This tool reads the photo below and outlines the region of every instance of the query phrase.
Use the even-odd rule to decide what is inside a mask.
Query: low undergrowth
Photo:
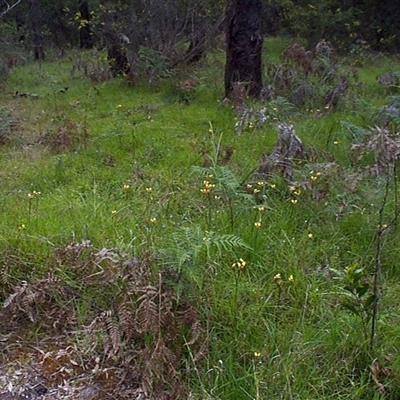
[[[153,87],[125,85],[124,78],[96,81],[71,70],[71,63],[32,64],[12,70],[3,87],[0,130],[0,208],[0,262],[1,334],[0,387],[4,393],[52,398],[235,399],[396,399],[399,392],[398,219],[399,100],[395,85],[387,86],[382,74],[395,69],[386,60],[360,68],[352,59],[340,59],[328,43],[320,42],[311,54],[299,45],[292,45],[266,67],[265,99],[258,103],[248,100],[239,86],[231,103],[220,99],[223,70],[218,55],[189,71],[174,71],[174,77]]]

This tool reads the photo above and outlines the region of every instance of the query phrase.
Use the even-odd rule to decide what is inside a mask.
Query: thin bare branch
[[[2,17],[6,14],[21,2],[23,0],[17,0],[14,4],[10,5],[6,0],[3,0],[3,4],[4,2],[6,6],[6,8],[5,10],[0,12],[0,17]]]

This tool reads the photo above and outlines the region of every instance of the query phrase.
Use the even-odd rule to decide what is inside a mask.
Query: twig
[[[376,332],[376,324],[378,307],[379,297],[379,277],[381,273],[381,263],[382,241],[382,237],[384,233],[391,225],[395,225],[400,214],[400,208],[397,207],[397,198],[396,196],[395,212],[393,217],[391,221],[387,224],[383,224],[383,216],[384,212],[387,202],[389,191],[390,177],[388,177],[386,181],[385,191],[383,200],[379,211],[378,230],[376,236],[376,243],[375,266],[373,274],[374,278],[373,283],[373,292],[374,300],[372,304],[372,317],[371,324],[370,347],[372,349],[374,344],[374,340]],[[397,181],[394,176],[395,189],[397,186]]]
[[[6,10],[5,10],[1,12],[0,13],[0,17],[2,17],[6,14],[21,2],[23,0],[17,0],[14,4],[10,5],[7,1],[3,0],[3,1],[6,5],[7,6]]]
[[[389,190],[389,184],[390,180],[389,177],[386,181],[385,191],[383,200],[381,206],[379,210],[378,229],[376,237],[376,247],[375,262],[375,266],[373,274],[374,279],[373,282],[373,293],[374,299],[372,305],[372,318],[371,325],[370,346],[372,350],[374,343],[374,339],[376,332],[376,323],[378,306],[379,296],[379,288],[378,290],[379,277],[381,270],[381,260],[382,236],[384,232],[387,228],[387,226],[383,226],[383,215],[385,207],[387,203],[387,199]]]

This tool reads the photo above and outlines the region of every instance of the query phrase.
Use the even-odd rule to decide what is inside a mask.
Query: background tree
[[[398,2],[387,2],[383,3],[378,0],[370,0],[366,1],[354,0],[351,3],[353,7],[359,11],[356,19],[357,23],[356,29],[358,36],[367,42],[373,49],[392,52],[396,53],[400,51],[400,26],[399,22],[400,16],[400,8]]]
[[[88,1],[85,0],[80,2],[79,6],[80,20],[80,48],[88,49],[93,47],[92,32],[90,23],[91,15],[89,9]]]
[[[32,37],[34,57],[35,60],[45,60],[45,55],[43,43],[42,27],[41,22],[41,9],[39,0],[30,0],[30,13],[31,23]]]
[[[226,42],[225,93],[226,97],[230,97],[235,83],[243,83],[249,96],[259,97],[262,89],[262,46],[263,42],[262,35],[262,4],[261,0],[228,0],[226,13],[227,19]]]
[[[119,72],[134,71],[135,76],[154,82],[162,75],[168,77],[182,65],[197,62],[203,58],[214,39],[218,38],[224,17],[226,18],[226,41],[227,49],[225,83],[225,92],[229,96],[235,82],[243,82],[249,95],[258,96],[261,89],[261,63],[262,35],[282,35],[305,39],[303,43],[309,50],[322,39],[328,40],[338,52],[359,51],[361,46],[380,51],[398,52],[400,48],[400,9],[396,3],[381,4],[378,0],[217,0],[66,0],[62,2],[51,0],[0,0],[0,60],[12,66],[29,61],[27,53],[33,50],[34,59],[43,59],[46,51],[47,58],[60,53],[59,49],[95,47],[108,53],[110,47],[110,59],[121,59],[116,63],[111,63]]]

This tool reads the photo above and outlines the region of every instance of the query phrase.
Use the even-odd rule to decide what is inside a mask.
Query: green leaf
[[[363,308],[365,309],[363,310],[368,310],[373,304],[376,300],[376,296],[374,295],[372,295],[368,297],[364,303]]]
[[[360,312],[353,304],[345,302],[346,303],[342,303],[343,307],[347,309],[355,315],[358,316],[360,316]]]
[[[358,282],[362,277],[363,273],[363,269],[361,268],[357,268],[359,269],[354,270],[352,276],[353,274],[353,277],[354,281]]]
[[[369,286],[367,283],[363,285],[356,288],[356,291],[359,298],[360,298],[368,291],[369,287]]]
[[[354,294],[354,286],[350,285],[346,285],[345,287],[344,285],[344,290],[348,291],[349,292],[352,294]]]

